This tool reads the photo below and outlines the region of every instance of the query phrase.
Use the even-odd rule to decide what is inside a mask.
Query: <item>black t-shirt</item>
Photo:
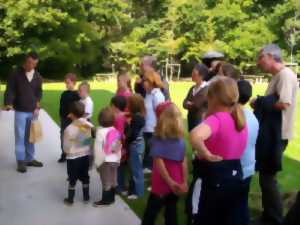
[[[60,117],[66,119],[66,118],[69,113],[69,108],[72,103],[80,100],[80,99],[79,95],[77,91],[73,91],[67,90],[61,94],[60,103]]]
[[[138,113],[137,113],[133,115],[132,118],[130,125],[126,126],[125,131],[126,136],[126,140],[127,144],[129,144],[136,140],[142,133],[142,130],[145,124],[145,118],[141,115]]]

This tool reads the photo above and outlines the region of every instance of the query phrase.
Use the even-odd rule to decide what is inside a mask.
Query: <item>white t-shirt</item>
[[[66,154],[67,159],[74,159],[85,156],[89,155],[91,150],[91,145],[89,144],[88,143],[91,138],[91,130],[94,126],[84,118],[80,118],[80,119],[74,121],[65,129],[64,134],[63,143],[63,147],[64,151]]]
[[[87,114],[86,118],[89,119],[92,117],[93,113],[93,102],[90,96],[86,97],[85,99],[81,99],[80,102],[82,102],[84,104],[85,108],[85,114]]]
[[[292,70],[286,67],[280,71],[280,72],[273,76],[267,88],[266,95],[275,94],[279,95],[279,102],[289,104],[288,108],[282,111],[282,140],[290,140],[293,136],[293,131],[295,120],[296,109],[297,99],[297,93],[299,88],[296,74]]]
[[[25,73],[28,80],[30,83],[32,81],[35,70],[34,69],[30,71]]]

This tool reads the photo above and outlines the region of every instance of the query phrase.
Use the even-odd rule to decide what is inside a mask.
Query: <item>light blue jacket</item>
[[[145,99],[145,106],[146,110],[145,123],[144,132],[146,132],[153,133],[157,122],[156,117],[155,110],[157,106],[161,103],[165,101],[165,98],[163,94],[159,88],[154,88],[151,92],[146,94]]]
[[[258,120],[256,118],[252,111],[245,109],[244,110],[244,114],[245,116],[248,129],[248,137],[247,142],[246,149],[244,153],[241,158],[241,162],[243,173],[243,179],[245,179],[255,174],[255,164],[256,163],[255,158],[255,147],[258,134],[259,126]]]

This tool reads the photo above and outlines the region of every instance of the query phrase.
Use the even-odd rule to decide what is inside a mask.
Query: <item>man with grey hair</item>
[[[143,57],[140,62],[140,68],[141,74],[140,78],[136,80],[134,87],[135,92],[142,95],[144,98],[146,94],[143,85],[143,75],[147,72],[145,71],[152,70],[157,71],[157,62],[156,57],[149,55],[147,55]],[[166,100],[170,99],[169,86],[168,82],[161,75],[161,79],[164,85],[164,87],[162,90]]]
[[[276,175],[281,169],[282,155],[287,146],[289,141],[293,136],[293,128],[295,120],[295,115],[297,95],[298,87],[296,74],[282,63],[281,50],[276,44],[269,44],[260,50],[257,64],[263,71],[272,75],[272,77],[265,94],[266,97],[272,95],[278,98],[272,106],[272,108],[281,112],[281,131],[279,127],[278,134],[280,131],[278,147],[272,145],[272,149],[266,149],[266,154],[268,159],[262,159],[258,157],[260,153],[257,147],[257,169],[259,172],[259,181],[262,193],[262,198],[263,214],[261,219],[265,222],[269,222],[271,224],[281,224],[283,219],[283,209],[281,195],[278,187]],[[270,160],[274,160],[274,167],[263,165],[270,162]],[[255,103],[256,99],[254,99],[250,105],[255,108]],[[264,139],[263,142],[267,143],[269,141]],[[272,121],[275,123],[278,121]]]
[[[146,56],[144,56],[141,61],[140,66],[140,67],[142,71],[143,74],[147,69],[148,68],[153,68],[154,70],[158,69],[156,68],[157,64],[156,61],[157,63],[156,57],[148,55]]]
[[[145,142],[145,152],[143,161],[144,173],[151,173],[152,167],[153,161],[152,163],[152,158],[150,155],[150,141],[153,135],[153,129],[152,125],[156,124],[155,107],[157,106],[154,102],[162,102],[162,98],[157,96],[160,96],[151,92],[148,96],[144,87],[144,81],[145,81],[144,77],[147,72],[155,72],[158,74],[157,70],[156,59],[154,56],[146,55],[141,60],[140,65],[140,69],[141,73],[140,78],[136,80],[134,88],[136,93],[141,94],[145,99],[145,106],[151,109],[147,113],[148,115],[146,119],[146,123],[143,134]],[[160,77],[164,87],[160,89],[164,97],[163,101],[170,99],[169,88],[168,82],[160,75]],[[146,124],[151,124],[150,126]]]

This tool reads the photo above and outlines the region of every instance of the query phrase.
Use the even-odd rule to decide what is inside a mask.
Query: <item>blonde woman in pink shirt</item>
[[[199,178],[196,182],[195,188],[193,194],[193,214],[195,215],[192,222],[193,225],[207,225],[211,224],[234,225],[241,225],[244,223],[240,221],[240,215],[236,212],[236,208],[238,208],[243,200],[242,187],[241,188],[242,172],[240,160],[246,148],[248,133],[244,114],[238,103],[239,95],[237,84],[233,79],[226,77],[220,77],[212,81],[208,90],[208,111],[205,120],[199,125],[193,129],[190,135],[190,140],[191,144],[195,150],[198,158],[197,163],[197,171]]]

